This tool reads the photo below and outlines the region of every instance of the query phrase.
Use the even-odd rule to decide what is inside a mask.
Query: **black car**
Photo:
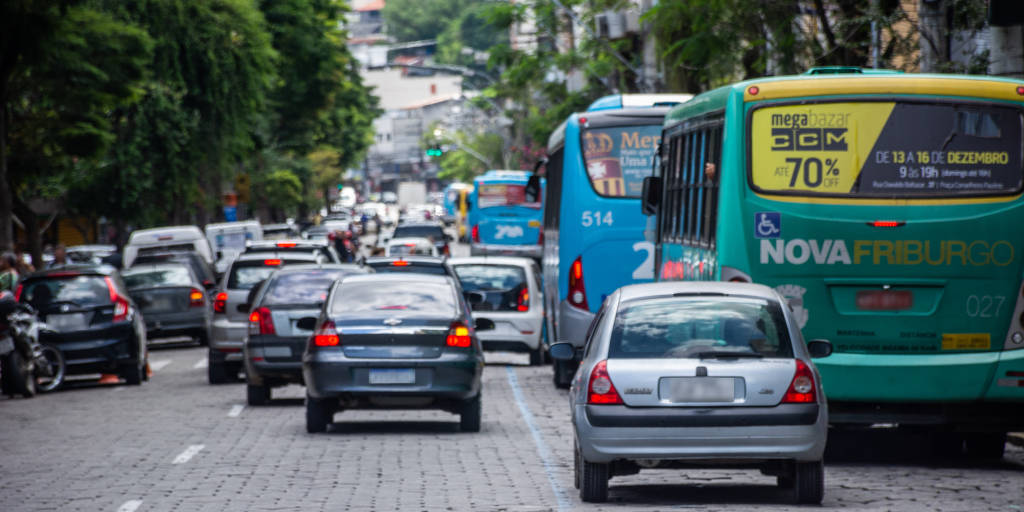
[[[67,375],[104,373],[117,374],[129,384],[137,385],[147,378],[146,328],[142,315],[117,271],[112,267],[104,265],[68,265],[60,268],[33,273],[24,278],[17,287],[16,296],[20,302],[28,303],[38,311],[40,319],[48,324],[54,332],[44,331],[40,340],[58,348],[65,357]]]
[[[294,383],[302,384],[301,357],[312,331],[296,325],[299,319],[319,314],[329,291],[336,281],[348,275],[368,273],[369,269],[351,264],[327,264],[323,265],[297,265],[285,267],[274,272],[254,294],[253,302],[248,307],[250,311],[248,335],[244,342],[243,353],[247,385],[247,401],[249,405],[263,405],[270,399],[272,388]]]
[[[446,256],[451,256],[449,242],[452,241],[452,237],[444,232],[443,227],[440,223],[434,222],[406,222],[397,226],[391,236],[392,239],[403,238],[427,238],[431,239],[437,248],[439,254]]]
[[[148,338],[176,336],[189,336],[203,346],[209,343],[212,313],[211,302],[202,284],[189,267],[181,263],[161,263],[159,264],[136,264],[121,273],[129,294],[143,312]]]
[[[216,286],[217,278],[211,265],[205,261],[199,253],[192,251],[174,251],[170,252],[158,252],[141,254],[132,262],[132,266],[148,264],[173,262],[187,264],[200,280],[200,282],[206,290],[213,290]]]
[[[421,273],[456,277],[444,258],[428,256],[417,256],[407,255],[405,256],[383,257],[370,257],[365,260],[365,265],[372,268],[379,273]]]
[[[483,351],[475,329],[494,329],[493,321],[479,318],[474,322],[457,282],[450,276],[393,273],[346,277],[333,287],[319,316],[299,319],[300,327],[315,330],[308,343],[302,359],[302,372],[307,389],[306,424],[308,432],[323,432],[335,414],[345,409],[366,408],[406,408],[439,409],[460,415],[460,428],[464,431],[479,431],[481,422],[481,376],[484,363]]]

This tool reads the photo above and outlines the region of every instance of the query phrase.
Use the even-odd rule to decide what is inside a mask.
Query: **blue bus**
[[[549,339],[582,345],[590,323],[605,297],[621,286],[654,280],[654,245],[642,237],[646,219],[641,213],[640,199],[644,177],[650,176],[664,118],[670,107],[692,98],[687,94],[652,94],[648,95],[613,95],[598,99],[584,112],[571,114],[550,136],[542,174],[546,178],[545,211],[543,222],[544,251],[542,260]],[[567,388],[579,362],[554,362],[555,385]]]
[[[539,196],[533,201],[527,201],[525,190],[531,175],[526,171],[491,170],[474,179],[468,214],[472,255],[503,255],[522,256],[540,259],[542,238],[541,222],[543,211]]]

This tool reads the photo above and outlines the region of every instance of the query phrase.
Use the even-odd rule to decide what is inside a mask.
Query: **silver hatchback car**
[[[580,367],[574,377],[569,395],[575,435],[575,482],[584,501],[599,502],[606,500],[611,476],[634,474],[642,468],[740,467],[760,469],[764,474],[776,476],[779,487],[790,489],[797,503],[821,503],[824,490],[823,454],[827,435],[827,409],[819,375],[810,358],[830,355],[831,343],[816,339],[806,345],[785,301],[773,289],[755,284],[711,282],[675,282],[634,285],[620,288],[604,302],[588,332]],[[550,349],[553,359],[572,359],[575,349],[571,343],[556,343]]]

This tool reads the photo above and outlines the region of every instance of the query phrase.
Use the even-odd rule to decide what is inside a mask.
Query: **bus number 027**
[[[581,223],[583,227],[600,226],[604,225],[611,226],[613,223],[612,211],[600,212],[602,211],[583,211],[582,216]]]
[[[973,295],[967,296],[966,307],[966,312],[969,317],[973,317],[990,318],[998,316],[1006,298],[1005,296],[991,296],[985,295],[981,296]]]

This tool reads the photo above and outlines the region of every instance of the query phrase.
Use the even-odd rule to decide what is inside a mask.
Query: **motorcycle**
[[[54,391],[63,384],[66,372],[65,361],[61,352],[55,347],[40,342],[40,334],[51,329],[39,320],[34,309],[30,305],[18,303],[10,292],[0,292],[0,392],[10,397],[19,394],[29,399],[38,392]]]

